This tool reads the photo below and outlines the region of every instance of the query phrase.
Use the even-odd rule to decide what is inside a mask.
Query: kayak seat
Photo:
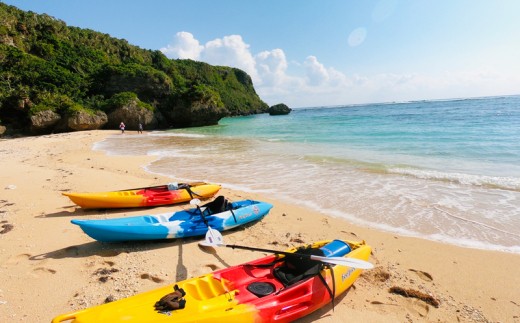
[[[212,201],[203,205],[202,207],[204,207],[209,211],[209,215],[214,214],[221,213],[226,211],[230,209],[231,205],[227,199],[223,196],[219,196]]]
[[[292,255],[285,255],[286,259],[284,263],[273,270],[273,275],[286,287],[308,278],[318,275],[323,266],[323,262],[316,261],[304,256]],[[320,249],[305,248],[296,250],[296,253],[310,255],[324,256],[324,252]]]

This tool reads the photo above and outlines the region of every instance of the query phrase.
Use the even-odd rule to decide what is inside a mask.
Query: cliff
[[[217,124],[221,117],[265,113],[269,107],[256,93],[250,76],[243,71],[235,68],[216,66],[190,60],[170,60],[159,51],[146,50],[130,44],[125,39],[117,39],[96,31],[69,26],[53,17],[20,10],[0,2],[0,127],[11,133],[37,134],[92,129],[115,128],[123,119],[130,129],[141,122],[148,129],[158,129],[210,125]]]

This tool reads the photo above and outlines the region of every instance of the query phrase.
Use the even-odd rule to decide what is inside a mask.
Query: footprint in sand
[[[406,309],[416,316],[425,317],[428,315],[429,311],[429,306],[426,304],[419,300],[411,299],[406,299],[406,306],[405,304]]]
[[[25,261],[30,259],[31,255],[31,254],[24,253],[14,256],[10,257],[6,262],[5,264],[10,265],[18,265],[20,262]]]
[[[11,224],[7,223],[1,225],[0,234],[4,234],[12,230],[15,227]]]
[[[433,277],[428,273],[426,272],[413,269],[409,269],[409,271],[415,272],[420,278],[426,281],[433,281]]]
[[[28,273],[28,275],[33,277],[34,278],[40,278],[41,275],[39,274],[55,274],[56,272],[56,270],[44,267],[37,267],[32,270],[32,272]]]
[[[164,280],[156,276],[151,275],[147,273],[145,273],[141,275],[141,279],[147,279],[152,281],[156,283],[160,283],[164,281]]]
[[[33,270],[33,271],[38,272],[42,272],[46,273],[55,274],[57,271],[53,269],[44,267],[38,267],[34,269]]]
[[[213,264],[206,264],[205,267],[207,267],[211,269],[213,271],[215,271],[218,267],[217,265]]]

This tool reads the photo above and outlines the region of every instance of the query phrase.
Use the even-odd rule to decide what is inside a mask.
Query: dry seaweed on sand
[[[390,294],[391,293],[396,294],[406,297],[416,298],[425,302],[437,308],[438,308],[440,304],[438,300],[429,295],[419,291],[411,289],[407,289],[400,287],[394,286],[389,289]]]

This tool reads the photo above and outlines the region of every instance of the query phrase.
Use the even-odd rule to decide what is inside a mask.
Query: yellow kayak
[[[69,192],[63,192],[62,195],[69,197],[73,202],[83,208],[121,208],[148,207],[181,203],[190,201],[195,198],[202,199],[211,198],[220,190],[221,186],[217,184],[212,184],[201,182],[200,183],[178,184],[170,184],[118,191],[98,192],[85,193]]]
[[[80,323],[93,322],[236,322],[289,322],[307,315],[325,306],[352,286],[362,271],[361,267],[356,267],[356,261],[366,263],[371,253],[371,248],[363,242],[355,242],[340,240],[328,240],[290,249],[283,255],[271,255],[239,265],[233,266],[117,301],[57,316],[51,323],[68,322]],[[319,251],[325,257],[332,257],[346,263],[341,265],[325,264],[325,260],[308,260]],[[166,299],[173,300],[169,307],[165,305]]]

